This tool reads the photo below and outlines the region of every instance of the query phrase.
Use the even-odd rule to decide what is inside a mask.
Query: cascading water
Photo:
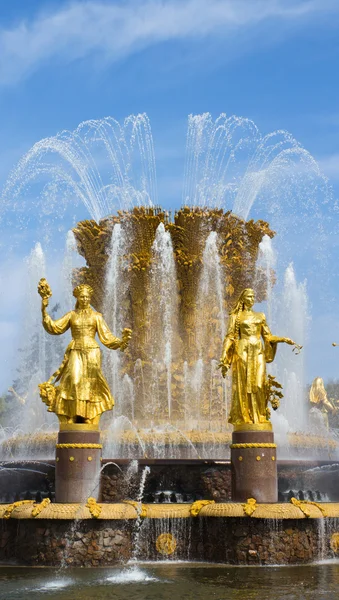
[[[284,400],[282,404],[282,413],[288,420],[292,430],[297,431],[307,430],[306,410],[307,402],[305,398],[306,388],[304,360],[305,362],[305,347],[297,360],[291,351],[291,347],[284,345],[280,350],[277,362],[277,369],[284,388]],[[309,321],[309,309],[305,282],[298,284],[296,280],[294,269],[292,264],[286,269],[283,292],[277,318],[279,335],[288,336],[301,345],[305,346]]]
[[[303,347],[307,338],[309,319],[309,312],[306,282],[297,283],[293,265],[288,266],[284,274],[283,288],[279,294],[279,281],[276,290],[273,286],[274,276],[279,260],[271,239],[265,235],[260,245],[256,273],[256,285],[260,287],[263,273],[266,286],[266,313],[268,324],[273,334],[290,338]],[[307,431],[307,410],[305,370],[305,347],[298,357],[291,351],[291,347],[281,343],[278,348],[277,356],[272,366],[269,365],[269,370],[283,386],[284,397],[278,412],[272,414],[272,421],[280,442],[284,441],[286,445],[288,431]]]
[[[73,232],[69,231],[66,237],[66,244],[64,257],[61,269],[61,291],[60,295],[62,304],[62,315],[74,309],[74,301],[72,279],[73,269],[75,268],[77,253],[76,241]]]
[[[223,380],[217,366],[221,351],[222,343],[226,333],[226,311],[224,301],[224,282],[225,278],[220,261],[218,245],[218,234],[213,231],[208,234],[202,258],[202,269],[198,288],[196,317],[195,321],[196,341],[199,354],[199,359],[191,374],[194,393],[200,398],[204,397],[204,405],[199,404],[199,411],[196,417],[199,428],[202,420],[209,422],[209,427],[213,429],[215,423],[225,418],[224,409],[227,405],[226,392],[226,384]]]
[[[163,372],[165,368],[166,378],[167,410],[169,420],[172,415],[172,392],[171,388],[172,378],[172,363],[175,358],[179,336],[177,331],[178,323],[178,302],[176,268],[171,237],[168,231],[166,231],[162,222],[157,229],[152,251],[153,259],[150,280],[148,308],[147,319],[150,325],[150,343],[149,350],[151,360],[155,361],[159,371]],[[152,372],[156,374],[155,368]]]
[[[116,336],[120,336],[123,328],[122,317],[122,308],[125,292],[123,282],[123,258],[126,244],[125,237],[120,224],[116,223],[113,228],[111,241],[110,256],[107,267],[106,278],[106,285],[104,307],[103,312],[112,331]],[[119,397],[121,392],[121,387],[122,381],[120,375],[120,369],[121,359],[120,352],[104,351],[107,378],[114,397]],[[122,406],[117,411],[116,416],[121,415]]]
[[[49,422],[55,421],[55,416],[46,413],[39,397],[38,390],[38,383],[46,380],[50,365],[55,363],[55,349],[53,345],[47,346],[46,339],[47,335],[41,325],[41,311],[39,298],[36,285],[40,278],[46,275],[45,257],[41,245],[37,243],[27,260],[27,281],[26,312],[22,340],[21,357],[17,387],[14,388],[16,393],[21,397],[25,399],[22,407],[23,417],[20,425],[28,432],[42,427]]]
[[[327,183],[321,175],[318,165],[311,155],[286,131],[275,131],[263,137],[254,122],[246,118],[222,114],[214,121],[209,112],[201,115],[190,115],[188,122],[185,171],[183,195],[183,203],[214,207],[224,206],[233,207],[233,212],[246,220],[255,201],[262,204],[265,196],[274,211],[278,210],[282,215],[287,203],[291,204],[297,202],[300,208],[309,202],[308,190],[314,180],[322,181],[324,190]],[[295,192],[297,187],[298,197]]]
[[[288,432],[306,431],[308,427],[307,418],[307,408],[305,370],[305,347],[297,358],[291,350],[291,346],[284,344],[279,344],[277,356],[272,366],[269,366],[269,370],[283,386],[284,397],[282,401],[278,412],[272,414],[272,421],[280,443],[286,446]],[[294,269],[292,264],[285,270],[283,288],[281,293],[271,290],[268,294],[268,301],[271,305],[272,318],[268,322],[273,334],[290,338],[303,347],[307,338],[309,321],[308,302],[306,287],[306,282],[298,284],[296,280]],[[266,254],[266,265],[269,270],[275,263],[275,256],[270,245],[266,243],[264,247]],[[265,266],[265,259],[262,258],[261,264]]]
[[[157,202],[155,163],[153,142],[149,120],[145,114],[127,117],[122,125],[110,117],[82,122],[74,131],[63,131],[55,136],[38,141],[21,160],[9,178],[3,192],[3,200],[7,203],[9,198],[15,197],[23,192],[26,186],[40,177],[48,176],[48,181],[43,188],[40,198],[35,202],[44,215],[56,212],[55,216],[64,216],[70,198],[83,203],[91,217],[98,221],[118,208],[127,208],[134,205],[149,205]],[[28,214],[25,210],[25,222]]]
[[[212,231],[207,238],[203,255],[203,267],[199,286],[197,302],[197,312],[196,327],[198,343],[200,350],[200,356],[202,356],[204,346],[206,346],[208,334],[206,320],[204,316],[207,306],[213,306],[213,310],[218,309],[216,316],[217,323],[216,327],[218,338],[224,339],[225,334],[225,313],[223,291],[225,277],[222,270],[218,248],[217,232]]]
[[[260,286],[263,274],[264,278],[266,290],[266,298],[267,314],[266,316],[269,324],[272,324],[273,314],[273,279],[276,267],[277,259],[275,250],[271,238],[265,234],[262,241],[259,245],[259,253],[256,268],[255,287]]]

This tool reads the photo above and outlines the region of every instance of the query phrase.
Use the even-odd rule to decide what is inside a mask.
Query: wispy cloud
[[[30,20],[23,21],[11,29],[0,29],[0,85],[13,84],[27,77],[52,60],[66,63],[98,53],[109,63],[148,47],[164,41],[199,38],[212,35],[232,38],[237,31],[247,28],[254,28],[266,21],[285,22],[289,20],[303,22],[321,13],[325,15],[339,11],[339,3],[335,0],[133,0],[104,2],[89,0],[64,5],[53,12],[44,12],[36,15]]]

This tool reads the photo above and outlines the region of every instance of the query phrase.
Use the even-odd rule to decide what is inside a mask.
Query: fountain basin
[[[46,504],[39,513],[39,506],[32,502],[17,506],[0,505],[0,516],[2,523],[0,538],[0,561],[14,561],[27,565],[61,566],[60,564],[79,566],[104,566],[127,561],[133,557],[139,560],[162,560],[166,557],[178,560],[198,560],[234,564],[289,564],[306,563],[336,555],[339,532],[339,503],[263,504],[257,505],[234,503],[197,502],[192,504],[163,505],[128,503],[98,504],[100,514],[95,517],[88,505]],[[248,517],[249,508],[254,511]]]

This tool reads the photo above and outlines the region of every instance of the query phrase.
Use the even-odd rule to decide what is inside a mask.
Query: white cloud
[[[23,21],[11,29],[0,29],[0,84],[12,84],[36,71],[39,67],[53,59],[62,62],[69,62],[99,52],[106,61],[111,62],[145,48],[167,40],[179,40],[185,38],[199,38],[210,35],[232,36],[241,29],[252,28],[265,21],[304,21],[321,13],[328,15],[333,12],[339,12],[339,3],[335,0],[127,0],[123,3],[116,0],[108,2],[89,0],[64,5],[53,12],[39,14],[29,21]]]

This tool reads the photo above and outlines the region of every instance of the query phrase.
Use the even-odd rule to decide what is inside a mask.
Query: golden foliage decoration
[[[197,517],[203,507],[209,505],[209,504],[213,504],[216,502],[213,500],[198,500],[193,503],[190,507],[190,515],[193,517]]]
[[[332,550],[335,554],[338,554],[339,552],[339,533],[336,532],[332,534],[330,541],[330,546]]]
[[[31,514],[33,518],[34,517],[37,517],[50,503],[51,502],[49,498],[46,498],[42,500],[42,502],[34,506],[34,507]]]
[[[257,503],[255,499],[253,498],[249,498],[246,503],[242,504],[245,515],[251,517],[257,507]]]
[[[311,507],[314,506],[320,511],[322,517],[326,517],[327,515],[326,508],[319,503],[311,501],[302,501],[292,497],[290,501],[294,506],[296,506],[304,513],[305,517],[309,518],[312,514],[312,511]]]
[[[86,506],[89,510],[92,516],[92,517],[97,518],[100,516],[101,512],[102,509],[100,504],[98,504],[94,497],[89,497],[87,501]]]
[[[4,513],[2,518],[7,519],[11,518],[13,511],[17,508],[26,505],[31,505],[35,502],[31,500],[20,500],[22,501],[17,501],[13,503],[6,506]]]

